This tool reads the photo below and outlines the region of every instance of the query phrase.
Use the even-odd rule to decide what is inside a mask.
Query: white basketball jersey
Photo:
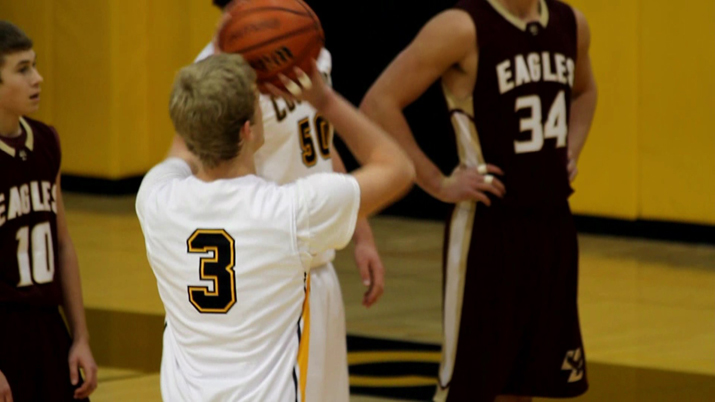
[[[360,190],[356,180],[349,175],[331,174],[312,175],[289,185],[280,186],[253,175],[204,183],[192,175],[189,166],[181,159],[171,158],[154,167],[144,178],[137,197],[136,208],[144,235],[148,258],[157,280],[159,293],[166,311],[161,377],[162,397],[167,401],[303,401],[309,337],[309,272],[312,256],[325,250],[344,247],[352,237],[359,207]]]
[[[284,99],[262,94],[259,98],[263,116],[265,144],[255,153],[255,159],[257,175],[268,180],[281,184],[286,184],[315,173],[332,172],[331,149],[334,132],[332,125],[326,120],[307,102],[287,103]],[[323,47],[317,61],[318,68],[330,83],[332,65],[331,53]],[[314,258],[313,267],[317,267],[335,259],[335,250],[330,250]],[[195,60],[201,61],[213,54],[213,44],[208,44]]]

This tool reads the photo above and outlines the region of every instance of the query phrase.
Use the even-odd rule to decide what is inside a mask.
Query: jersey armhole
[[[58,157],[57,166],[57,175],[58,173],[59,175],[62,162],[62,154],[60,140],[59,135],[55,127],[47,125],[53,135],[53,139],[54,139]]]

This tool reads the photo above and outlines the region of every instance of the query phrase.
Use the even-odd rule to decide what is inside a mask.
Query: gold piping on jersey
[[[471,167],[475,167],[485,163],[483,156],[478,133],[474,121],[474,115],[473,98],[471,95],[465,99],[460,99],[453,95],[443,83],[442,87],[447,103],[451,121],[454,129],[459,156],[460,164]]]
[[[20,122],[25,130],[27,134],[25,145],[28,150],[32,151],[34,146],[34,136],[33,131],[31,127],[24,119],[25,118],[20,117]]]
[[[27,137],[25,143],[26,148],[31,151],[33,150],[34,142],[34,135],[31,126],[20,116],[20,123],[27,134]],[[2,141],[0,141],[0,149],[14,158],[16,155],[16,150]]]
[[[15,157],[16,153],[15,149],[4,142],[2,141],[0,141],[0,150],[1,150],[8,154],[12,157]]]
[[[438,385],[434,400],[436,402],[446,401],[453,373],[458,345],[459,334],[462,316],[462,311],[468,256],[476,208],[476,201],[465,201],[457,204],[454,210],[451,221],[445,273],[445,295],[443,315],[443,347],[438,376]]]
[[[445,295],[443,316],[443,346],[438,377],[438,386],[433,401],[446,401],[456,359],[458,337],[462,316],[462,309],[468,256],[476,208],[476,201],[464,201],[456,204],[450,223],[445,272]],[[476,167],[485,163],[477,130],[474,121],[474,109],[472,96],[461,99],[453,95],[443,83],[442,87],[447,103],[456,138],[460,164],[471,167]]]
[[[308,366],[310,335],[310,274],[306,274],[305,297],[303,307],[302,317],[303,325],[297,358],[297,362],[299,369],[299,382],[300,402],[306,401],[305,396],[307,380]]]
[[[195,308],[201,313],[227,313],[236,302],[235,285],[235,273],[233,269],[235,265],[235,251],[234,240],[224,229],[197,229],[187,241],[188,249],[188,253],[204,253],[213,252],[213,257],[204,257],[200,259],[200,276],[201,280],[211,280],[214,284],[214,291],[209,291],[207,286],[188,286],[188,292],[190,301]],[[205,273],[205,263],[217,263],[219,260],[219,255],[218,246],[213,246],[209,245],[199,248],[192,245],[195,238],[203,234],[217,234],[222,235],[227,239],[230,244],[230,260],[225,269],[229,274],[231,285],[231,299],[224,308],[204,308],[194,298],[194,292],[202,292],[204,296],[219,297],[219,277],[215,275],[209,275]]]
[[[527,23],[521,19],[517,17],[508,10],[497,0],[487,0],[496,11],[500,14],[508,21],[522,31],[526,31],[527,27]],[[542,26],[542,27],[546,28],[549,20],[549,11],[545,0],[540,0],[540,13],[539,22]]]

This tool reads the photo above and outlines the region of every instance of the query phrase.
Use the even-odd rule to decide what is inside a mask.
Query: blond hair
[[[203,165],[210,168],[215,167],[220,163],[235,158],[241,150],[240,131],[247,121],[253,122],[257,97],[255,87],[256,74],[239,54],[219,54],[182,68],[177,75],[174,82],[169,105],[170,115],[176,131],[184,140],[189,150],[197,156]]]

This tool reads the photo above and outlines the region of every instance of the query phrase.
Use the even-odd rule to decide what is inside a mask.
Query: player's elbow
[[[360,105],[360,109],[364,114],[373,119],[379,118],[381,112],[391,107],[394,103],[387,92],[381,91],[379,87],[373,85],[369,90],[363,99]]]
[[[397,161],[396,178],[397,185],[403,194],[409,190],[415,182],[416,176],[416,170],[414,164],[404,151],[400,150],[399,155],[396,156]]]
[[[372,87],[367,93],[361,102],[359,106],[360,111],[369,117],[373,117],[379,109],[378,102],[379,104],[378,97],[374,93]]]

